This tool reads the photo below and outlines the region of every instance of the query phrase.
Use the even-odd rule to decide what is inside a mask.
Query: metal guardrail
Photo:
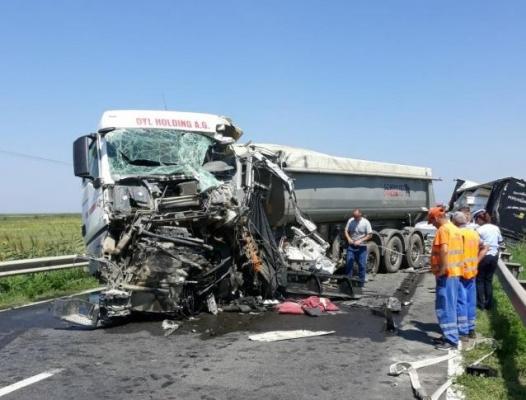
[[[47,257],[0,262],[0,277],[4,277],[39,272],[43,272],[61,269],[87,267],[88,263],[85,258],[77,255],[65,255],[67,256]]]
[[[499,260],[498,265],[497,274],[504,290],[522,321],[526,327],[526,290],[508,268],[503,260]]]

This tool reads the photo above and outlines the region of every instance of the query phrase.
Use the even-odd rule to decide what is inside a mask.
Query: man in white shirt
[[[370,223],[367,219],[363,217],[360,209],[353,210],[353,217],[348,220],[344,233],[346,239],[348,244],[345,273],[352,278],[354,262],[357,261],[359,268],[359,272],[360,286],[363,287],[365,282],[366,276],[367,252],[367,247],[366,242],[372,238],[372,228]]]

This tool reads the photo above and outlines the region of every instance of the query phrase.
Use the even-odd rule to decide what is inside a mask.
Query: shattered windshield
[[[105,137],[107,144],[107,151],[112,177],[116,180],[132,176],[182,174],[192,176],[199,180],[200,187],[202,191],[210,187],[219,185],[219,181],[209,172],[202,167],[207,151],[214,141],[210,138],[197,133],[174,130],[154,129],[118,129],[108,133]]]

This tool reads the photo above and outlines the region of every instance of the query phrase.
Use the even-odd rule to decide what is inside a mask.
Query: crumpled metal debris
[[[54,315],[64,321],[77,325],[93,328],[99,327],[99,321],[98,316],[99,312],[99,308],[98,304],[91,303],[87,301],[79,299],[69,299],[58,299],[53,302],[52,311]]]
[[[260,296],[252,297],[254,296],[248,296],[242,298],[236,299],[226,305],[222,306],[222,311],[227,312],[239,312],[243,313],[258,312],[263,312],[270,308],[274,307],[274,302],[264,302]]]
[[[161,325],[163,330],[164,330],[164,336],[168,336],[175,332],[181,325],[175,321],[173,320],[163,320]]]
[[[398,313],[399,312],[400,312],[402,307],[401,304],[400,300],[394,297],[389,297],[386,302],[386,303],[385,307],[392,312]]]

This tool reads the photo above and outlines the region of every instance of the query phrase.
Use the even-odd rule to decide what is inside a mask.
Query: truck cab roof
[[[126,128],[131,129],[167,129],[180,130],[200,133],[222,142],[231,142],[237,140],[242,135],[242,131],[234,126],[233,122],[229,118],[212,114],[174,111],[156,110],[110,110],[104,112],[99,123],[98,129],[103,131],[111,128],[122,129]]]

